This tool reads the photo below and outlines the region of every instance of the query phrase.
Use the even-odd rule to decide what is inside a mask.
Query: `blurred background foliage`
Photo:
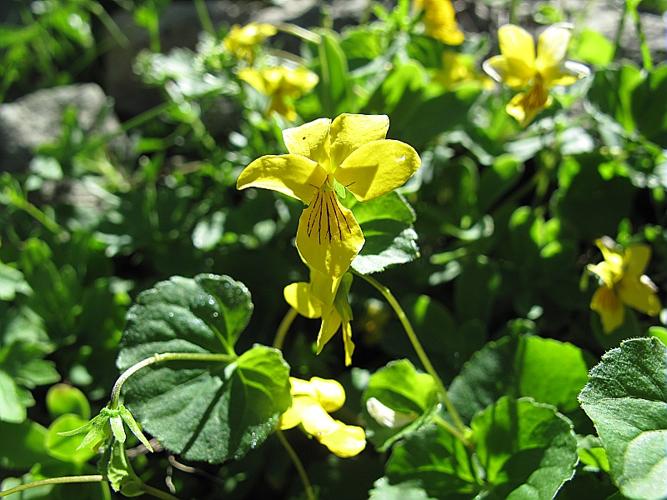
[[[90,457],[59,448],[57,429],[76,427],[61,418],[86,419],[103,404],[117,375],[115,362],[126,311],[136,294],[173,275],[191,276],[207,272],[232,275],[251,289],[256,312],[241,343],[271,343],[277,324],[287,308],[281,296],[284,285],[307,277],[293,244],[301,203],[266,191],[236,192],[235,181],[240,170],[259,155],[283,152],[281,129],[293,125],[280,115],[266,115],[267,98],[238,78],[239,63],[221,44],[232,24],[254,21],[276,24],[281,31],[257,50],[257,61],[263,65],[302,64],[319,76],[317,87],[294,101],[301,122],[345,112],[388,114],[392,123],[388,137],[411,143],[420,153],[424,165],[401,193],[414,209],[420,259],[386,270],[381,277],[403,303],[443,379],[448,383],[488,341],[537,335],[572,343],[585,351],[589,366],[606,350],[626,338],[664,332],[667,314],[654,319],[629,312],[621,328],[606,336],[589,305],[595,285],[585,272],[586,264],[600,260],[593,240],[607,234],[623,245],[647,241],[654,253],[647,273],[662,291],[667,287],[667,155],[667,75],[663,0],[643,1],[627,10],[612,2],[524,2],[496,0],[454,2],[466,42],[453,48],[425,35],[408,2],[316,1],[8,0],[0,5],[0,364],[0,477],[8,488],[19,477],[38,478],[95,471]],[[555,103],[524,130],[504,110],[511,93],[482,75],[480,61],[497,52],[496,28],[510,20],[535,32],[540,26],[569,20],[574,26],[569,58],[591,66],[592,76],[555,95]],[[315,357],[312,346],[317,325],[300,318],[288,340],[285,355],[295,376],[343,377],[347,389],[350,415],[360,415],[360,393],[372,372],[396,357],[418,362],[391,313],[367,285],[353,287],[355,369],[343,371],[338,345]],[[143,480],[166,484],[184,498],[228,498],[297,497],[301,488],[276,441],[271,440],[241,461],[223,465],[182,464],[166,451],[148,459],[137,446],[129,452]],[[363,498],[382,473],[382,454],[370,449],[352,463],[328,455],[301,435],[294,438],[322,498]],[[576,497],[591,488],[614,492],[608,478],[595,475],[569,484],[561,495]],[[67,498],[65,489],[52,487],[34,490],[30,498]],[[565,408],[582,435],[592,428],[579,409]],[[81,486],[77,498],[110,497],[98,486]]]

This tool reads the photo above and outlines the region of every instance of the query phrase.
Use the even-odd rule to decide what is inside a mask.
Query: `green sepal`
[[[353,314],[349,302],[349,295],[354,276],[348,272],[343,275],[334,299],[334,305],[343,322],[349,322],[353,320]]]
[[[119,414],[117,414],[110,417],[110,424],[113,435],[115,440],[120,443],[125,443],[126,439],[126,434],[123,425],[123,421]]]
[[[121,405],[119,408],[120,416],[125,424],[126,424],[132,433],[150,452],[154,452],[154,451],[149,441],[143,433],[140,425],[136,421],[131,413],[125,406]]]
[[[107,408],[104,408],[99,414],[82,426],[70,431],[63,432],[59,432],[58,435],[66,437],[72,436],[85,433],[85,437],[77,448],[77,449],[89,448],[96,451],[101,445],[109,441],[111,436],[111,429],[109,423],[110,415],[106,412]]]
[[[105,461],[106,465],[104,474],[112,488],[115,492],[121,492],[124,496],[131,497],[135,497],[144,494],[142,483],[132,468],[127,457],[124,444],[116,440],[108,449],[105,455]]]

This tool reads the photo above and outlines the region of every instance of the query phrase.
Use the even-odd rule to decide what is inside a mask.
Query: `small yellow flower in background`
[[[415,9],[424,11],[423,21],[426,34],[446,44],[455,46],[463,43],[464,39],[464,34],[460,29],[456,19],[456,13],[451,0],[414,0]]]
[[[362,427],[348,425],[331,417],[329,413],[340,409],[345,401],[345,393],[343,388],[337,381],[313,377],[308,381],[296,378],[290,377],[292,401],[291,407],[280,417],[280,429],[285,430],[301,425],[306,433],[314,437],[336,455],[343,458],[357,456],[366,446],[365,432]]]
[[[276,34],[277,30],[273,25],[264,23],[250,23],[244,26],[236,25],[233,26],[223,41],[223,47],[238,59],[251,63],[254,59],[256,46],[263,42],[266,39]]]
[[[343,114],[332,120],[323,118],[283,131],[283,138],[289,154],[264,156],[255,160],[242,171],[237,181],[237,189],[256,187],[277,191],[300,200],[307,205],[300,216],[295,244],[302,259],[309,267],[327,276],[331,282],[343,276],[364,244],[364,237],[360,227],[350,210],[341,205],[335,190],[347,189],[360,201],[366,201],[387,193],[404,184],[420,166],[419,154],[410,146],[400,141],[384,139],[389,127],[389,118],[384,115]]]
[[[478,73],[475,68],[475,59],[471,55],[459,53],[451,50],[445,50],[442,55],[442,68],[435,74],[434,79],[440,83],[444,88],[453,88],[460,84],[478,82],[483,89],[492,89],[495,85],[491,79],[482,74]]]
[[[239,78],[249,84],[259,92],[269,97],[270,101],[267,113],[276,112],[290,121],[296,120],[297,116],[294,106],[293,101],[314,88],[318,81],[317,75],[302,67],[294,68],[281,66],[259,69],[245,68],[239,71]]]
[[[483,65],[484,70],[494,79],[514,89],[522,89],[523,91],[515,95],[506,106],[506,111],[523,126],[529,124],[540,111],[551,105],[553,99],[549,94],[549,89],[555,86],[568,86],[590,73],[585,65],[571,61],[566,61],[565,58],[571,34],[569,29],[562,25],[555,25],[548,28],[539,36],[537,50],[532,36],[523,28],[513,25],[504,25],[498,29],[498,35],[501,55],[494,56],[486,60]]]
[[[589,265],[587,269],[600,279],[601,285],[594,294],[591,301],[590,308],[600,314],[604,332],[608,334],[623,324],[626,305],[651,316],[657,315],[661,309],[661,304],[656,292],[657,288],[647,275],[643,274],[650,260],[651,250],[649,246],[644,244],[634,244],[629,246],[624,250],[619,250],[615,242],[611,238],[606,237],[595,241],[604,258],[603,262],[593,265]]]
[[[348,296],[352,280],[352,276],[348,272],[341,278],[332,278],[315,270],[310,269],[310,283],[302,282],[293,283],[284,288],[284,296],[287,303],[303,316],[312,319],[321,318],[322,322],[317,339],[317,355],[321,352],[323,348],[341,327],[343,340],[346,366],[351,364],[354,347],[351,325],[352,318],[352,311],[348,301]]]

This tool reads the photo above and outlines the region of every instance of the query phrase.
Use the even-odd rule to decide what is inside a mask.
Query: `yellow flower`
[[[224,48],[234,55],[236,58],[247,61],[249,64],[253,61],[255,53],[255,47],[267,38],[276,34],[277,30],[273,25],[264,23],[250,23],[244,26],[234,25],[223,41]]]
[[[471,55],[459,53],[451,50],[445,50],[442,55],[442,67],[435,75],[434,79],[440,83],[446,88],[453,88],[462,83],[477,82],[483,89],[490,89],[494,87],[494,82],[489,78],[484,75],[480,75],[475,69],[475,63],[474,59]]]
[[[347,273],[341,278],[332,278],[311,268],[309,283],[303,282],[293,283],[284,288],[284,297],[288,304],[303,316],[311,319],[322,318],[321,326],[317,338],[317,355],[321,352],[323,348],[341,327],[345,354],[345,365],[350,366],[354,347],[351,328],[352,312],[348,300],[348,296],[352,280],[351,274]]]
[[[294,122],[297,117],[292,101],[314,88],[318,81],[317,75],[302,67],[294,68],[281,66],[258,70],[250,68],[245,68],[239,71],[239,78],[249,84],[259,92],[270,97],[270,101],[267,113],[275,112]]]
[[[242,171],[237,181],[237,189],[252,187],[270,189],[298,199],[307,205],[300,217],[296,239],[296,246],[303,261],[310,267],[334,279],[342,277],[364,244],[364,236],[351,211],[340,204],[335,189],[347,188],[359,201],[366,201],[391,191],[405,183],[420,165],[420,158],[412,147],[399,141],[385,139],[389,124],[388,116],[381,115],[342,114],[332,121],[324,118],[307,123],[301,126],[284,130],[283,137],[289,154],[264,156],[255,160]]]
[[[554,86],[569,86],[580,78],[589,74],[588,68],[580,63],[564,60],[571,35],[569,29],[561,25],[555,25],[548,28],[539,36],[537,50],[532,36],[523,28],[513,25],[504,25],[498,29],[498,35],[501,55],[494,56],[486,60],[483,65],[484,70],[497,81],[502,82],[511,88],[524,90],[513,97],[506,107],[506,111],[524,127],[531,122],[538,113],[553,102],[548,90]]]
[[[596,241],[596,245],[600,248],[604,261],[597,264],[588,266],[588,270],[598,276],[602,284],[593,295],[590,308],[600,314],[604,332],[608,334],[624,323],[625,304],[651,316],[657,315],[661,309],[661,303],[656,293],[658,289],[648,276],[643,274],[650,259],[651,251],[649,245],[635,244],[629,246],[623,251],[618,250],[614,241],[606,237]]]
[[[280,430],[289,429],[301,424],[305,432],[313,436],[333,453],[338,456],[344,458],[355,456],[365,449],[366,442],[364,429],[360,427],[347,425],[331,417],[328,413],[340,409],[345,401],[345,393],[343,388],[337,381],[313,377],[308,381],[296,378],[290,377],[292,401],[291,407],[280,417]]]
[[[415,0],[414,5],[417,10],[424,10],[424,15],[423,20],[426,34],[448,45],[459,45],[463,43],[464,39],[464,34],[460,29],[456,20],[456,14],[453,6],[451,0]]]

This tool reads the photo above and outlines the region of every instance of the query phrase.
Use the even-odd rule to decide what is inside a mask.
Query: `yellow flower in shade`
[[[456,88],[459,84],[470,83],[478,83],[483,89],[492,89],[495,85],[491,79],[475,70],[475,60],[471,55],[459,53],[452,50],[445,50],[442,55],[442,67],[435,75],[434,79],[440,83],[446,88]]]
[[[310,282],[299,282],[288,285],[284,290],[285,300],[301,315],[308,318],[321,318],[322,322],[317,339],[317,355],[321,352],[324,347],[340,328],[342,332],[346,366],[351,365],[352,355],[355,347],[352,338],[351,322],[353,318],[351,308],[348,301],[348,297],[353,275],[347,273],[341,278],[332,278],[311,268],[310,273]]]
[[[569,86],[580,78],[589,74],[588,68],[582,64],[565,60],[566,53],[570,38],[570,30],[562,25],[555,25],[548,28],[539,36],[537,50],[532,36],[523,28],[513,25],[504,25],[498,29],[498,35],[501,55],[491,57],[482,64],[484,69],[494,80],[504,83],[511,88],[524,90],[512,98],[505,110],[523,126],[529,124],[540,111],[551,105],[553,99],[549,94],[549,89],[555,86]]]
[[[297,117],[293,101],[314,88],[318,81],[317,75],[302,67],[294,68],[280,66],[260,69],[245,68],[239,71],[239,78],[249,84],[259,92],[270,97],[267,113],[275,112],[294,122]]]
[[[618,250],[616,243],[611,239],[607,237],[595,241],[602,253],[604,260],[597,264],[588,266],[588,270],[596,275],[601,280],[601,285],[594,294],[591,301],[590,308],[600,314],[604,332],[608,334],[623,324],[626,305],[651,316],[657,315],[661,309],[661,304],[656,292],[657,288],[647,275],[643,274],[650,259],[651,251],[650,246],[643,244],[634,244],[629,246],[624,250]]]
[[[299,220],[295,244],[302,259],[309,267],[333,279],[342,277],[364,244],[364,237],[360,227],[350,210],[341,205],[336,193],[345,187],[360,201],[366,201],[389,192],[402,185],[420,167],[420,158],[412,147],[400,141],[385,139],[389,124],[388,116],[382,115],[343,114],[332,120],[323,118],[283,131],[283,138],[289,154],[269,155],[258,158],[242,171],[237,181],[237,189],[255,187],[274,190],[298,199],[307,205]]]
[[[456,20],[456,14],[451,0],[415,0],[414,4],[416,9],[424,11],[423,21],[426,34],[448,45],[459,45],[463,43],[464,39],[464,34],[460,29]]]
[[[223,47],[239,59],[244,60],[249,63],[253,61],[255,53],[255,48],[267,38],[276,34],[277,30],[273,25],[264,23],[250,23],[244,26],[236,25],[233,26],[223,41]]]
[[[280,429],[285,430],[301,425],[306,433],[314,437],[336,455],[343,458],[356,456],[364,449],[366,444],[365,433],[362,427],[347,425],[331,417],[329,413],[340,409],[345,401],[345,393],[343,388],[337,381],[313,377],[308,381],[296,378],[290,377],[292,401],[291,407],[280,417]]]

